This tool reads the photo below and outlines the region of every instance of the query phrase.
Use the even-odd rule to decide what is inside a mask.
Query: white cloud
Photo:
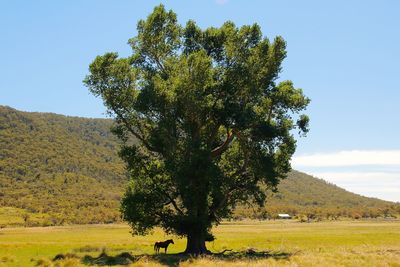
[[[366,196],[378,198],[391,201],[400,201],[400,173],[371,172],[311,172],[310,174],[316,177],[321,178],[338,186],[344,188],[349,191]]]
[[[400,174],[398,173],[376,172],[344,172],[340,171],[338,172],[315,172],[309,173],[314,176],[323,178],[327,178],[334,179],[338,181],[343,180],[349,180],[353,181],[362,180],[364,181],[369,180],[382,180],[399,181],[400,183]]]
[[[319,153],[308,155],[295,156],[292,161],[292,165],[296,168],[303,167],[324,167],[345,166],[368,165],[400,165],[400,150],[353,150],[351,151],[344,151],[329,153]]]
[[[229,0],[216,0],[216,3],[220,5],[224,5],[224,4],[228,3]]]
[[[371,197],[375,197],[391,201],[396,201],[400,202],[400,150],[351,150],[344,151],[295,156],[292,160],[292,164],[293,168],[307,173],[335,184],[349,191],[359,194]]]

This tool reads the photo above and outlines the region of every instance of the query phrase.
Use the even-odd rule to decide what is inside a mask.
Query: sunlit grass
[[[369,221],[353,222],[355,221],[339,222],[301,223],[289,221],[273,221],[267,222],[246,221],[242,222],[227,222],[213,229],[217,239],[213,242],[208,243],[208,248],[215,253],[229,248],[236,252],[242,252],[251,249],[257,251],[269,251],[272,255],[283,252],[290,255],[286,257],[252,257],[242,253],[224,257],[218,256],[209,256],[196,259],[184,258],[178,255],[153,257],[153,245],[155,241],[173,238],[176,244],[169,246],[168,253],[174,254],[183,251],[185,246],[185,240],[172,236],[168,236],[158,229],[148,236],[138,236],[132,237],[126,225],[94,225],[39,228],[5,228],[0,230],[0,266],[34,266],[38,263],[42,266],[78,266],[82,264],[80,260],[75,258],[55,262],[51,261],[56,255],[70,253],[82,258],[86,255],[97,258],[103,251],[110,255],[117,255],[124,252],[128,252],[136,257],[132,266],[146,266],[175,265],[180,262],[180,266],[260,266],[328,266],[400,266],[400,222]]]

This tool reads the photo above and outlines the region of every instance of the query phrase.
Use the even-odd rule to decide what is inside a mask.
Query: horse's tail
[[[155,243],[153,249],[154,247],[154,251],[156,251],[156,247],[157,243]]]

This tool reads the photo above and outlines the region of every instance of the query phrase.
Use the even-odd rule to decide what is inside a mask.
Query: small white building
[[[288,214],[278,214],[278,218],[281,219],[291,219],[291,216]]]

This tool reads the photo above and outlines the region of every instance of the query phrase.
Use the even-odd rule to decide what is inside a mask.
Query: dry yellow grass
[[[268,222],[248,221],[244,222],[227,222],[214,229],[217,240],[207,245],[214,253],[230,248],[236,253],[228,252],[221,256],[206,256],[197,258],[183,257],[176,254],[184,249],[185,240],[173,237],[176,243],[169,248],[169,255],[154,256],[152,246],[156,240],[170,238],[158,229],[152,235],[132,237],[129,233],[129,228],[125,225],[103,225],[56,227],[42,228],[6,228],[0,230],[0,266],[50,266],[55,267],[70,266],[84,266],[81,259],[85,256],[95,259],[104,250],[111,260],[115,260],[117,256],[124,252],[128,252],[135,257],[130,266],[216,266],[220,267],[231,266],[396,266],[400,267],[400,221],[339,222],[301,223],[290,221],[273,221]],[[81,258],[68,258],[57,261],[51,261],[59,253],[70,253]]]

